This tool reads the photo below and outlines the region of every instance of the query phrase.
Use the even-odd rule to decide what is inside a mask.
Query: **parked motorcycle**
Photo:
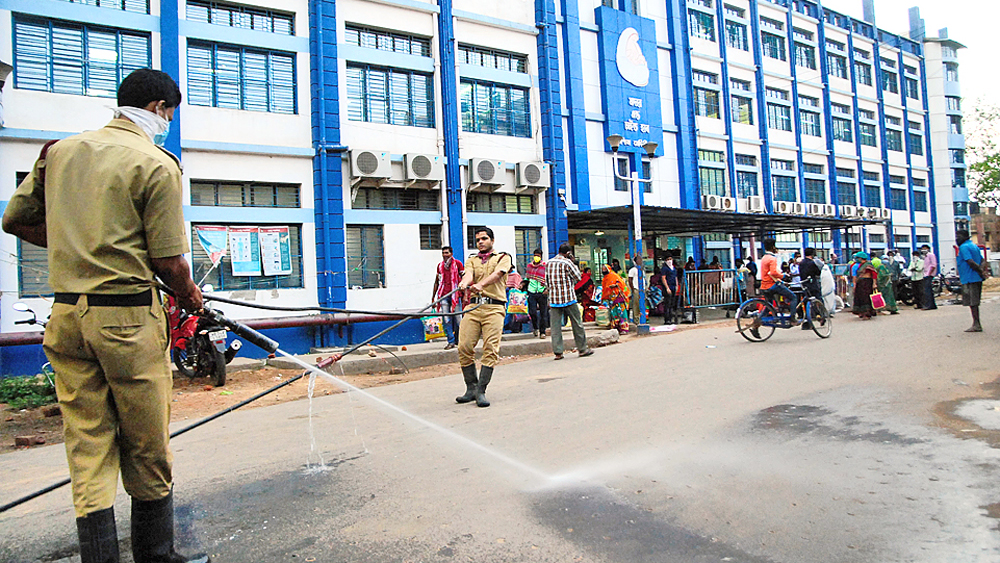
[[[229,329],[205,317],[188,313],[179,307],[172,296],[167,296],[167,307],[171,330],[171,356],[180,373],[190,378],[201,377],[209,377],[214,386],[223,386],[226,381],[226,365],[231,362],[241,347],[240,340],[235,340],[227,347],[226,342]]]

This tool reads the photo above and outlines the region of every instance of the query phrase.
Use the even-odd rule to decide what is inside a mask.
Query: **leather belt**
[[[480,304],[506,305],[506,302],[488,297],[472,297],[469,303]]]
[[[55,293],[55,303],[74,305],[78,302],[82,294],[87,296],[88,306],[101,307],[133,307],[148,306],[152,305],[153,298],[151,289],[137,294],[90,294],[68,293]]]

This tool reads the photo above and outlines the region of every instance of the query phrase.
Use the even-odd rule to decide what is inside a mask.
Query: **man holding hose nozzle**
[[[469,256],[466,262],[465,273],[457,288],[471,292],[470,304],[479,306],[464,315],[459,334],[459,360],[467,388],[465,394],[455,399],[459,403],[467,403],[475,400],[478,407],[488,407],[490,403],[485,396],[486,389],[491,380],[494,368],[499,359],[499,351],[506,306],[506,276],[513,268],[511,256],[505,252],[494,253],[494,232],[486,227],[477,228],[474,234],[478,252]],[[481,337],[483,342],[482,367],[477,379],[474,349]]]
[[[120,561],[114,506],[119,470],[127,493],[132,497],[131,544],[135,563],[175,563],[210,560],[204,555],[189,560],[177,554],[173,545],[172,455],[169,449],[169,422],[172,375],[168,360],[169,328],[159,292],[154,290],[157,275],[174,291],[182,308],[192,312],[202,309],[202,296],[182,255],[190,251],[183,221],[181,171],[177,158],[161,147],[182,95],[173,79],[163,72],[140,68],[121,81],[115,118],[103,128],[45,145],[33,170],[15,192],[3,214],[2,230],[48,250],[50,284],[56,296],[44,339],[44,350],[56,373],[56,390],[62,412],[82,563],[112,563]]]

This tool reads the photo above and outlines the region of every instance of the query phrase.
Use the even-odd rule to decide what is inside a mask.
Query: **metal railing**
[[[739,305],[742,301],[745,294],[742,277],[736,270],[731,269],[727,270],[698,270],[685,272],[683,308],[700,308]]]

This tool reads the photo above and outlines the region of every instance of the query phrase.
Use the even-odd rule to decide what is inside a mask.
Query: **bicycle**
[[[789,329],[800,325],[793,321],[794,315],[779,313],[782,309],[787,310],[787,304],[778,301],[778,296],[757,297],[744,301],[737,310],[736,317],[738,332],[750,342],[763,342],[772,336],[776,328]],[[824,339],[832,335],[832,318],[821,300],[815,297],[805,295],[805,291],[789,288],[799,296],[799,303],[795,312],[799,318],[808,323],[817,336]]]

